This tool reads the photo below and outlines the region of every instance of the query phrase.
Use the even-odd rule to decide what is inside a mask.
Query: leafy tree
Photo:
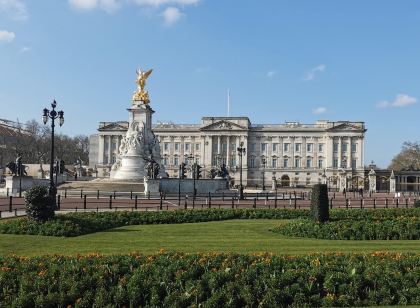
[[[420,170],[420,142],[404,142],[402,148],[401,152],[392,159],[391,163],[388,168],[396,171],[407,170]]]

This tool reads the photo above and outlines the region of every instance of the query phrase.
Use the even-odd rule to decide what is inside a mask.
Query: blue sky
[[[402,141],[419,141],[420,55],[420,0],[287,1],[271,0],[0,0],[0,117],[23,122],[34,118],[40,119],[42,111],[54,97],[65,112],[66,124],[59,130],[70,135],[95,133],[99,121],[126,120],[134,85],[136,67],[155,69],[147,84],[155,114],[154,121],[171,121],[177,123],[198,123],[202,116],[226,115],[227,89],[231,92],[231,115],[249,116],[253,123],[283,123],[289,120],[312,124],[316,119],[366,121],[366,164],[373,160],[381,166],[387,166],[394,155],[400,151]]]

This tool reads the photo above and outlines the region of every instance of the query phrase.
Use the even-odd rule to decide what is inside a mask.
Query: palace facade
[[[261,187],[264,179],[265,186],[271,188],[273,182],[280,186],[309,186],[320,182],[325,175],[332,185],[340,185],[348,188],[362,186],[364,178],[364,139],[366,130],[364,122],[336,121],[318,121],[314,124],[304,124],[297,122],[287,122],[283,124],[251,124],[249,117],[203,117],[201,124],[183,124],[161,123],[153,125],[153,131],[159,139],[163,163],[169,176],[178,177],[179,163],[191,163],[191,156],[201,167],[206,178],[212,168],[225,164],[232,179],[232,184],[238,185],[240,165],[237,149],[242,142],[247,151],[242,163],[243,184],[249,187],[256,186]],[[90,136],[90,167],[96,167],[98,176],[107,177],[112,164],[116,161],[121,140],[127,130],[128,123],[124,121],[117,122],[101,122],[97,134]],[[344,179],[338,184],[339,178]]]

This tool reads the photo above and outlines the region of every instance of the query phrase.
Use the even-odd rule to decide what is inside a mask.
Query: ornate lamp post
[[[262,189],[264,192],[265,188],[265,173],[266,161],[265,157],[263,157],[261,162],[262,162],[263,169],[262,174]]]
[[[240,166],[240,180],[239,195],[239,199],[242,200],[244,199],[243,191],[244,189],[242,183],[242,159],[246,154],[246,149],[243,142],[241,142],[239,147],[237,148],[237,152],[239,156]]]
[[[57,192],[56,186],[54,184],[53,174],[54,170],[54,136],[55,120],[58,119],[59,121],[59,125],[62,126],[64,122],[64,111],[56,111],[57,102],[54,100],[52,104],[52,110],[48,110],[47,108],[44,108],[43,113],[43,122],[45,125],[50,117],[51,121],[51,145],[50,168],[50,172],[48,192],[50,196],[54,197],[54,206]]]

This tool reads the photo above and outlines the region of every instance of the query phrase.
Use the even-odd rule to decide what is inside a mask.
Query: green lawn
[[[31,256],[45,254],[84,254],[94,252],[106,254],[122,254],[136,251],[148,254],[163,249],[172,251],[199,252],[213,251],[247,253],[253,252],[268,251],[280,254],[301,254],[313,252],[329,252],[333,251],[350,252],[362,252],[382,250],[420,253],[420,241],[403,240],[399,241],[338,241],[290,238],[270,232],[269,229],[286,221],[278,220],[237,220],[184,224],[148,225],[129,226],[118,228],[107,231],[71,238],[46,237],[29,235],[12,235],[0,234],[0,255],[14,254]]]

